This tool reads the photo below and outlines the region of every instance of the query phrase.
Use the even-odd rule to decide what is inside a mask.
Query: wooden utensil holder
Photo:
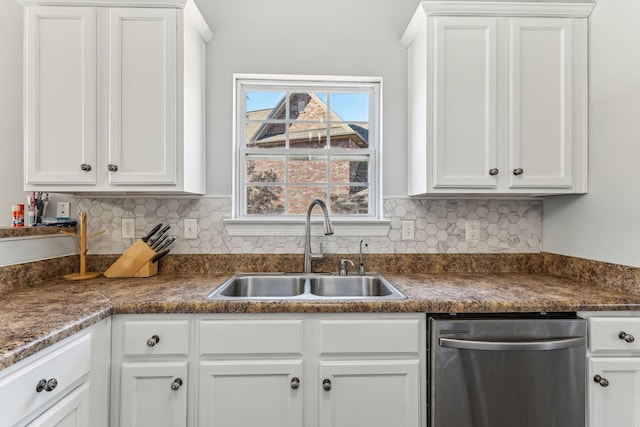
[[[157,253],[147,245],[143,240],[137,240],[121,257],[104,272],[104,276],[109,278],[122,277],[150,277],[158,273],[158,267],[157,262],[152,264],[151,260]]]

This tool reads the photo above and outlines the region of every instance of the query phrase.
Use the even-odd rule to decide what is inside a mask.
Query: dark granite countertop
[[[409,299],[398,301],[357,301],[305,302],[273,301],[262,302],[246,301],[208,301],[204,297],[223,282],[229,274],[211,274],[163,274],[148,278],[108,279],[104,277],[86,281],[71,282],[55,279],[33,287],[17,289],[1,294],[0,306],[0,369],[5,368],[70,335],[113,314],[174,313],[266,313],[411,312],[439,313],[566,312],[597,310],[640,310],[640,296],[584,282],[543,274],[511,273],[443,273],[385,274]]]

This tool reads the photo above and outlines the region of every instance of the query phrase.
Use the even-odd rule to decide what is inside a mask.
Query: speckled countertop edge
[[[68,282],[61,279],[52,280],[34,287],[18,289],[3,294],[0,303],[0,370],[5,368],[113,314],[176,313],[268,313],[415,312],[436,313],[572,312],[583,310],[640,310],[640,296],[579,281],[543,274],[511,273],[445,273],[385,274],[409,298],[398,301],[373,301],[343,300],[327,302],[257,301],[228,302],[224,301],[209,301],[204,298],[230,275],[217,273],[213,274],[171,274],[139,279],[112,279],[100,278],[82,282]]]

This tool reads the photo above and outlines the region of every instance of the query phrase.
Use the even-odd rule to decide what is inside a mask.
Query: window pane
[[[293,186],[289,187],[289,214],[294,215],[305,215],[309,204],[312,200],[317,198],[326,201],[326,187],[322,186],[314,186],[310,185],[308,186]],[[317,212],[320,212],[319,208]]]
[[[331,120],[352,121],[369,121],[369,93],[331,93],[330,100],[331,111],[338,117],[336,118],[332,117]]]
[[[246,118],[250,120],[265,120],[271,117],[273,113],[284,107],[284,102],[285,92],[253,91],[246,91]]]
[[[369,191],[367,187],[344,186],[331,187],[331,214],[345,215],[349,214],[353,215],[356,214],[365,215],[369,213],[368,204],[369,206]]]
[[[246,142],[246,146],[252,148],[281,148],[285,146],[285,133],[286,127],[285,123],[259,122],[247,122],[245,128]]]
[[[283,214],[285,211],[285,191],[283,186],[248,186],[246,189],[246,204],[247,214],[253,215],[258,214],[266,215],[269,214]]]
[[[337,125],[333,124],[331,130],[331,142],[330,144],[332,148],[361,149],[369,148],[368,124],[347,124]]]
[[[297,148],[295,149],[303,148],[320,149],[325,148],[327,143],[326,138],[327,131],[326,130],[326,124],[311,124],[293,123],[289,129],[290,148]]]
[[[283,156],[275,157],[255,158],[250,158],[246,159],[246,182],[250,183],[285,182],[285,161]]]
[[[289,162],[289,171],[288,182],[293,183],[326,183],[327,164],[327,160],[326,156],[291,156]]]
[[[328,112],[326,102],[326,93],[304,92],[299,93],[291,93],[289,99],[290,113],[289,117],[293,120],[323,122],[327,121]]]
[[[343,157],[333,156],[331,163],[331,183],[365,183],[369,182],[369,164],[368,157]]]

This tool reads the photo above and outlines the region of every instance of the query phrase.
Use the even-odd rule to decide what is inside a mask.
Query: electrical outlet
[[[197,239],[198,230],[198,226],[197,219],[190,218],[186,218],[185,220],[184,218],[184,239]]]
[[[414,240],[414,221],[402,221],[402,239],[405,240]]]
[[[122,218],[122,225],[121,238],[124,239],[131,239],[135,238],[135,219],[133,218]]]
[[[478,220],[465,220],[466,236],[466,242],[479,242],[480,238],[480,228]]]

